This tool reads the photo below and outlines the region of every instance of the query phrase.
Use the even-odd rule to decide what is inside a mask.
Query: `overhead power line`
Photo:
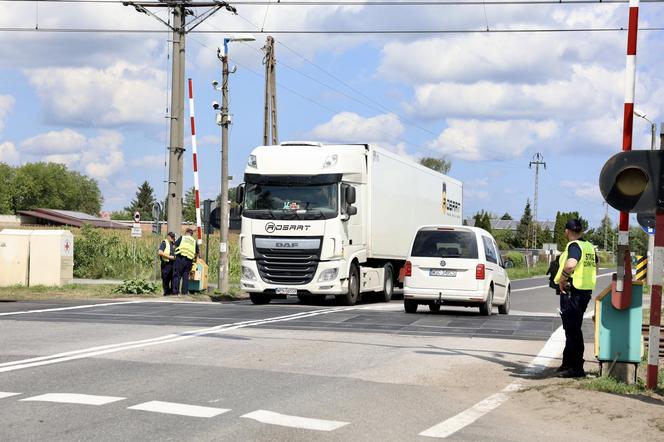
[[[261,31],[241,29],[237,30],[195,30],[190,32],[193,34],[283,34],[360,35],[403,35],[408,34],[429,35],[452,34],[530,34],[553,33],[589,33],[626,32],[627,28],[619,27],[609,27],[605,28],[542,28],[518,29],[431,29],[427,30],[421,29],[382,29],[368,30],[336,29],[327,30],[305,29],[268,29]],[[164,30],[154,29],[129,29],[91,28],[50,28],[0,27],[0,32],[75,33],[142,34],[161,34]],[[655,32],[664,31],[664,27],[643,27],[638,31]]]
[[[493,6],[524,5],[580,5],[593,4],[597,5],[614,4],[627,4],[630,0],[503,0],[490,0],[486,1],[478,0],[433,0],[429,1],[423,0],[407,0],[403,1],[391,0],[364,1],[358,0],[283,0],[279,1],[259,0],[239,0],[232,3],[237,6],[372,6],[394,6],[398,7],[419,6],[484,6],[489,5]],[[31,3],[37,2],[44,3],[69,3],[73,4],[82,3],[122,4],[124,0],[0,0],[0,2]],[[155,5],[169,5],[176,2],[170,0],[147,2]],[[641,3],[662,3],[664,0],[641,0]]]

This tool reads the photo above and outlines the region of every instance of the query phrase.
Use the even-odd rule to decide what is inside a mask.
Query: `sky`
[[[216,51],[226,33],[251,30],[257,41],[230,43],[229,59],[238,69],[230,78],[230,171],[234,185],[240,184],[249,151],[262,143],[264,70],[261,49],[268,34],[276,38],[279,140],[312,140],[328,142],[374,143],[414,159],[444,156],[452,161],[451,176],[464,181],[464,218],[484,209],[499,216],[508,211],[517,220],[535,191],[535,169],[528,166],[537,152],[547,164],[539,169],[538,220],[554,220],[557,211],[577,211],[597,227],[606,210],[597,184],[600,170],[608,158],[621,149],[627,32],[468,33],[408,34],[279,34],[274,31],[315,30],[473,30],[627,28],[628,3],[567,4],[382,6],[360,5],[293,6],[281,4],[237,5],[237,16],[222,10],[196,29],[210,32],[187,35],[186,76],[194,82],[201,198],[215,198],[220,188],[220,132],[211,103],[222,100],[210,83],[221,76]],[[57,161],[96,179],[104,196],[103,210],[119,210],[129,204],[141,182],[148,180],[161,200],[165,193],[170,75],[169,35],[158,20],[117,3],[61,3],[5,2],[0,26],[0,161],[15,165],[38,161]],[[664,120],[660,106],[664,103],[663,31],[641,31],[638,38],[635,107],[654,123]],[[9,32],[7,28],[155,29],[164,33],[91,33]],[[641,28],[664,25],[664,3],[641,3],[639,24]],[[634,118],[634,149],[650,148],[650,123],[641,118]],[[185,125],[185,189],[193,186],[189,125]],[[608,215],[617,223],[618,214],[611,208]]]

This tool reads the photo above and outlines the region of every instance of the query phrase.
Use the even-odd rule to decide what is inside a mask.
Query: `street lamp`
[[[646,117],[646,113],[637,109],[634,109],[633,112],[635,116],[642,118],[651,124],[651,150],[655,150],[656,148],[656,124]]]
[[[229,282],[228,271],[229,267],[228,258],[228,241],[229,219],[228,194],[228,128],[231,123],[231,120],[228,108],[228,75],[236,71],[235,66],[230,72],[228,66],[228,45],[230,42],[243,41],[255,41],[254,35],[249,34],[238,36],[232,36],[224,38],[222,47],[218,48],[217,55],[222,64],[222,83],[220,89],[218,83],[213,82],[213,87],[217,90],[221,89],[222,97],[222,103],[217,120],[222,129],[221,164],[220,229],[219,265],[218,278],[218,288],[223,295],[229,292]],[[219,109],[219,105],[212,104],[215,110]]]

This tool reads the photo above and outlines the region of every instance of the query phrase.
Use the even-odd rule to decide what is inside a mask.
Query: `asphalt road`
[[[512,315],[479,316],[476,309],[447,309],[435,314],[426,309],[416,314],[404,314],[401,301],[367,303],[352,307],[300,305],[296,300],[278,300],[260,307],[245,301],[216,304],[171,302],[87,303],[59,302],[0,302],[0,402],[0,440],[345,440],[421,440],[445,436],[460,440],[529,440],[546,437],[557,440],[551,429],[495,423],[509,418],[501,405],[511,391],[547,373],[542,364],[558,365],[545,354],[559,342],[557,298],[542,278],[513,282]],[[585,322],[586,341],[593,341],[590,321]],[[579,428],[578,438],[587,434],[587,429]],[[599,286],[609,283],[605,276]]]

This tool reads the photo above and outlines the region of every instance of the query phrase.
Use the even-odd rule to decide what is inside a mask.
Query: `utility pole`
[[[546,164],[543,160],[543,156],[538,152],[533,156],[533,160],[529,164],[529,169],[535,164],[535,183],[534,202],[533,227],[533,241],[532,245],[535,249],[537,246],[537,227],[538,205],[538,190],[539,170],[539,166],[542,165],[546,171]]]
[[[230,123],[228,105],[228,84],[229,74],[227,49],[222,56],[220,51],[218,56],[222,63],[222,96],[221,119],[222,134],[221,171],[221,182],[220,233],[220,246],[218,280],[218,287],[222,294],[228,293],[229,286],[228,269],[228,231],[229,227],[228,186],[228,127]]]
[[[265,88],[264,111],[263,142],[264,145],[278,145],[277,103],[276,94],[276,63],[274,43],[274,37],[268,36],[264,47],[262,48],[265,53],[263,60],[265,67]]]
[[[608,244],[608,203],[604,202],[605,208],[605,216],[603,221],[604,225],[604,249],[606,252]]]
[[[150,16],[166,26],[172,31],[172,73],[171,96],[170,130],[169,155],[169,167],[167,203],[167,213],[168,219],[167,230],[177,234],[181,232],[182,212],[184,138],[185,62],[185,35],[191,31],[222,8],[236,15],[236,9],[225,2],[218,1],[206,2],[197,2],[186,0],[162,0],[147,2],[123,2],[123,6],[132,6],[139,12]],[[163,20],[147,8],[172,8],[174,17],[173,25]],[[194,16],[191,8],[208,7],[207,11],[202,14]],[[187,24],[186,16],[195,17]]]

